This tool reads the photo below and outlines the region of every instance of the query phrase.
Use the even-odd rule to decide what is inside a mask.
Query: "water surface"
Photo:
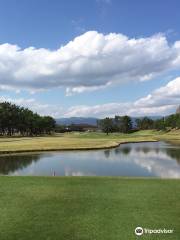
[[[50,176],[54,174],[60,176],[128,176],[153,177],[180,178],[180,147],[163,142],[148,142],[144,143],[132,143],[124,144],[114,149],[83,151],[71,151],[51,152],[20,154],[18,155],[0,156],[0,174],[13,175],[23,175]]]

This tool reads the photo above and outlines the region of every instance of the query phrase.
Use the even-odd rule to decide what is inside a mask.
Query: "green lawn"
[[[117,146],[121,143],[128,142],[155,141],[162,140],[173,142],[172,143],[180,145],[180,130],[176,130],[168,132],[159,131],[151,130],[145,130],[143,131],[139,131],[129,134],[113,133],[108,135],[108,136],[104,133],[95,132],[85,133],[78,133],[80,132],[59,134],[47,136],[33,137],[0,137],[0,154],[9,153],[23,152],[42,151],[64,150],[89,149],[93,149],[108,148]]]
[[[0,176],[0,240],[61,240],[131,240],[135,239],[162,240],[167,239],[180,240],[180,180],[124,178],[100,177],[12,177]],[[16,137],[10,138],[0,138],[0,153],[49,150],[84,149],[113,147],[122,142],[132,142],[145,141],[164,140],[172,142],[176,144],[180,144],[180,131],[160,132],[152,131],[141,131],[130,134],[123,134],[113,133],[108,136],[102,133],[81,133],[59,134],[54,136],[50,136],[27,138]],[[174,229],[174,233],[170,234],[135,236],[134,229],[138,226],[145,228],[156,229],[161,228]]]
[[[7,153],[21,152],[42,151],[63,150],[86,149],[92,149],[105,148],[114,147],[123,142],[133,142],[148,141],[152,141],[157,140],[158,137],[162,135],[163,137],[163,133],[152,131],[140,131],[135,133],[129,134],[125,134],[115,133],[107,135],[103,133],[72,133],[58,134],[49,136],[35,137],[0,137],[0,154]]]
[[[121,240],[146,239],[153,240],[165,239],[180,240],[180,180],[142,179],[136,179],[104,177],[11,177],[0,177],[0,240],[7,240],[82,240]],[[174,229],[174,233],[167,235],[163,234],[157,235],[145,235],[141,237],[136,237],[133,230],[138,226],[154,229],[161,228]]]

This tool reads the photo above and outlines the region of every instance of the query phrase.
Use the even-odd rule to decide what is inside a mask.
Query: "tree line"
[[[116,116],[113,118],[106,117],[106,118],[100,120],[99,119],[97,123],[98,125],[99,130],[100,129],[108,135],[109,133],[114,132],[129,133],[133,131],[134,130],[146,130],[150,129],[163,130],[175,129],[180,129],[180,113],[176,113],[171,115],[154,120],[150,118],[147,117],[137,118],[133,120],[131,117],[127,116]]]
[[[41,116],[38,114],[33,112],[27,108],[21,107],[11,103],[7,102],[4,102],[0,103],[0,135],[6,135],[11,136],[15,135],[30,136],[42,134],[50,134],[55,128],[55,121],[52,117],[48,116]]]
[[[133,129],[132,120],[129,116],[114,116],[116,117],[112,118],[107,117],[103,119],[97,121],[98,128],[100,129],[108,135],[108,134],[112,132],[116,132],[129,133]]]
[[[55,121],[52,117],[48,116],[41,116],[38,114],[33,112],[27,108],[21,107],[11,103],[7,102],[2,102],[0,105],[0,135],[6,135],[11,136],[16,135],[27,136],[31,136],[43,134],[49,134],[53,131],[61,132],[72,131],[84,131],[84,129],[92,128],[92,126],[77,126],[73,124],[67,128],[67,126],[63,126],[57,125]],[[150,118],[146,117],[134,119],[126,115],[124,116],[116,116],[113,118],[107,117],[103,119],[97,121],[97,127],[108,135],[109,133],[114,132],[129,133],[135,130],[145,130],[149,129],[166,130],[176,128],[180,129],[180,112],[177,111],[176,114],[172,114],[166,117],[164,117],[154,120]]]
[[[146,117],[139,119],[136,120],[137,128],[141,130],[153,129],[160,130],[178,129],[180,129],[180,113],[175,113],[177,114],[172,114],[166,117],[158,118],[160,119],[153,120],[147,117]]]

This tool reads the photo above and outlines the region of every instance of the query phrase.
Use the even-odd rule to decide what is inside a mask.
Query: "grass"
[[[102,177],[14,177],[0,176],[0,240],[90,240],[129,240],[138,239],[134,233],[134,229],[138,226],[151,229],[174,229],[174,234],[146,235],[139,237],[139,239],[156,240],[180,240],[180,221],[179,217],[180,207],[180,180],[165,179]],[[112,147],[123,142],[133,142],[163,140],[168,141],[180,145],[180,131],[160,132],[149,130],[147,131],[141,131],[130,134],[123,134],[113,133],[108,136],[102,133],[78,133],[60,134],[53,136],[49,136],[28,138],[26,137],[0,138],[0,153],[7,153],[33,151],[79,149],[88,149]]]
[[[105,133],[89,132],[91,133],[81,133],[77,132],[73,133],[58,134],[50,136],[34,137],[0,137],[0,154],[9,153],[23,152],[42,151],[65,150],[97,149],[115,147],[121,143],[128,142],[133,142],[150,141],[163,140],[172,142],[172,143],[180,145],[180,130],[173,130],[169,132],[158,131],[152,130],[147,130],[143,131],[139,131],[129,134],[112,133],[107,136]]]
[[[51,136],[35,137],[0,137],[0,154],[7,153],[23,152],[40,151],[65,150],[84,149],[94,149],[114,147],[123,142],[135,142],[148,141],[152,141],[156,140],[157,132],[153,131],[142,131],[130,134],[125,134],[113,133],[108,136],[103,133],[73,133],[59,134]]]
[[[101,177],[30,177],[0,177],[0,239],[3,240],[82,240],[129,240],[138,239],[134,233],[135,227],[140,226],[146,228],[154,229],[161,228],[174,229],[174,234],[144,235],[139,239],[157,239],[180,240],[180,223],[179,219],[180,205],[180,180],[173,180],[149,179]]]
[[[174,144],[180,145],[180,130],[173,130],[166,133],[164,132],[155,138],[157,138],[157,140],[162,140],[170,142]]]

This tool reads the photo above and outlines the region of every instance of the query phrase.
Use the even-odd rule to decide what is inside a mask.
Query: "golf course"
[[[0,239],[7,240],[14,240],[25,239],[30,240],[37,239],[42,240],[46,239],[51,240],[89,240],[93,239],[103,240],[107,240],[111,239],[116,240],[122,239],[129,240],[137,239],[134,230],[137,226],[153,229],[163,228],[175,230],[173,234],[147,234],[139,238],[144,239],[166,239],[179,240],[180,233],[179,222],[179,217],[180,205],[179,201],[180,195],[180,187],[179,180],[126,178],[96,177],[5,177],[0,177],[0,191],[1,195],[0,202],[0,212],[1,216],[0,221]]]
[[[48,136],[28,137],[4,137],[0,138],[0,154],[18,153],[25,152],[51,151],[72,150],[80,150],[103,149],[115,147],[122,143],[135,142],[147,142],[163,140],[177,144],[180,144],[180,130],[174,130],[167,132],[163,131],[149,130],[143,130],[128,134],[114,133],[107,135],[104,133],[97,132],[83,133],[78,132],[59,134],[52,135]]]
[[[88,240],[95,239],[99,240],[120,239],[131,240],[139,238],[134,233],[135,228],[139,226],[148,229],[173,229],[173,234],[144,234],[140,239],[167,239],[178,240],[180,236],[179,211],[180,213],[180,179],[141,178],[127,177],[48,177],[39,176],[37,177],[26,176],[0,176],[0,213],[1,217],[0,222],[0,239],[5,240],[14,240],[25,239],[29,240],[38,239],[56,240],[60,239],[77,240]],[[25,152],[31,152],[73,150],[105,149],[115,147],[122,143],[135,142],[140,142],[167,141],[176,145],[180,145],[180,134],[179,130],[165,131],[145,130],[127,134],[113,133],[108,135],[96,132],[84,133],[67,133],[48,136],[28,137],[4,137],[0,138],[0,149],[1,155],[18,154]]]
[[[180,1],[176,0],[137,1],[126,0],[0,0],[0,240],[180,240]]]

